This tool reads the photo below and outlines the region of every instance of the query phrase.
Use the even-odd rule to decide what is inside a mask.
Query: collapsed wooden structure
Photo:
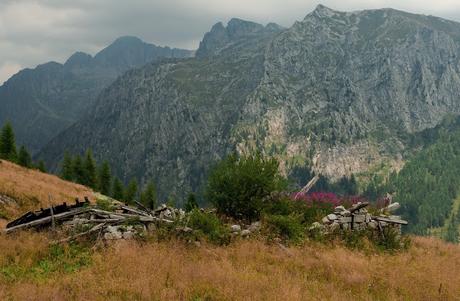
[[[181,210],[163,205],[154,210],[150,210],[138,202],[136,202],[137,208],[118,202],[113,202],[110,210],[104,210],[92,205],[86,197],[84,202],[81,202],[77,199],[74,205],[68,205],[65,203],[36,211],[27,212],[26,214],[11,222],[6,226],[5,233],[11,233],[18,230],[32,228],[38,229],[50,227],[54,229],[56,225],[61,225],[71,227],[80,226],[79,229],[86,229],[67,238],[60,242],[67,241],[98,231],[102,233],[110,233],[114,235],[106,235],[106,237],[116,237],[121,236],[113,231],[122,231],[121,225],[125,224],[138,225],[144,228],[147,223],[174,223],[175,220],[183,218],[185,212]],[[130,234],[125,236],[134,236],[134,231],[131,226]]]

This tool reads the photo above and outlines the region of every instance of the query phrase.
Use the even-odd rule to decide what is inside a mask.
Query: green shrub
[[[218,217],[215,214],[203,212],[199,209],[195,209],[191,211],[189,218],[189,226],[197,232],[201,236],[205,236],[210,242],[218,244],[225,244],[229,243],[230,239],[230,234],[228,230],[222,223]]]
[[[278,169],[278,161],[272,158],[266,158],[258,154],[245,157],[238,157],[232,154],[222,161],[212,170],[208,180],[206,195],[207,199],[216,207],[219,212],[231,217],[239,219],[255,220],[259,218],[265,200],[269,197],[272,192],[283,190],[286,186],[286,180],[280,176]]]
[[[264,223],[271,236],[272,235],[277,235],[286,240],[295,243],[300,243],[304,239],[305,235],[305,228],[302,224],[299,217],[294,215],[267,215],[264,219]]]

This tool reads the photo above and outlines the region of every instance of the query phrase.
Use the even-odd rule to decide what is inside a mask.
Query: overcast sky
[[[303,19],[317,4],[321,3],[333,9],[349,11],[373,8],[391,7],[412,12],[435,15],[455,20],[460,20],[460,0],[325,0],[321,1],[303,0],[0,0],[0,84],[19,70],[52,60],[63,62],[73,53],[78,50],[94,54],[118,37],[124,35],[133,35],[151,43],[191,49],[196,49],[203,34],[209,30],[212,25],[219,21],[227,22],[231,17],[237,17],[262,23],[275,22],[286,27],[292,25],[294,21]]]

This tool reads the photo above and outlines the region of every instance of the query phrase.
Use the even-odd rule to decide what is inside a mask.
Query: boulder
[[[233,225],[230,227],[232,232],[240,232],[241,230],[241,226],[236,224],[234,225]]]
[[[330,221],[334,221],[338,219],[338,216],[335,214],[331,214],[327,215],[328,220]]]
[[[338,222],[342,224],[345,223],[351,223],[352,221],[352,220],[351,216],[346,216],[348,217],[343,216],[341,217],[339,217]]]
[[[353,217],[353,221],[356,223],[364,223],[366,220],[366,216],[361,214],[355,214]]]
[[[246,229],[241,231],[241,235],[242,237],[246,237],[250,235],[252,233],[248,230]]]
[[[258,221],[251,223],[251,224],[248,228],[248,230],[252,232],[256,232],[260,230],[261,226],[261,222],[259,221]]]

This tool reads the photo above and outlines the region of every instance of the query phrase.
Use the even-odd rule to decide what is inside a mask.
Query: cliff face
[[[35,153],[60,132],[79,119],[93,103],[100,91],[112,83],[119,75],[128,70],[162,58],[179,57],[188,57],[192,55],[191,51],[161,47],[146,43],[137,38],[131,37],[121,37],[94,57],[79,51],[73,55],[63,64],[52,62],[41,65],[34,69],[26,69],[19,72],[0,87],[0,125],[9,120],[13,124],[19,144],[24,144]]]
[[[283,170],[288,173],[295,167],[310,166],[320,153],[316,168],[330,176],[336,177],[368,169],[370,165],[388,161],[392,164],[399,162],[405,146],[403,136],[434,126],[448,114],[460,113],[460,72],[459,68],[460,24],[437,18],[411,14],[389,9],[344,13],[320,6],[288,30],[273,24],[265,26],[240,20],[232,20],[226,27],[218,23],[206,34],[194,59],[152,64],[124,75],[102,93],[91,113],[50,143],[41,154],[49,162],[57,162],[65,149],[77,153],[91,146],[97,157],[110,159],[125,179],[135,176],[141,179],[155,178],[163,196],[172,193],[182,193],[200,186],[214,160],[233,150],[244,153],[256,150],[281,158]]]

